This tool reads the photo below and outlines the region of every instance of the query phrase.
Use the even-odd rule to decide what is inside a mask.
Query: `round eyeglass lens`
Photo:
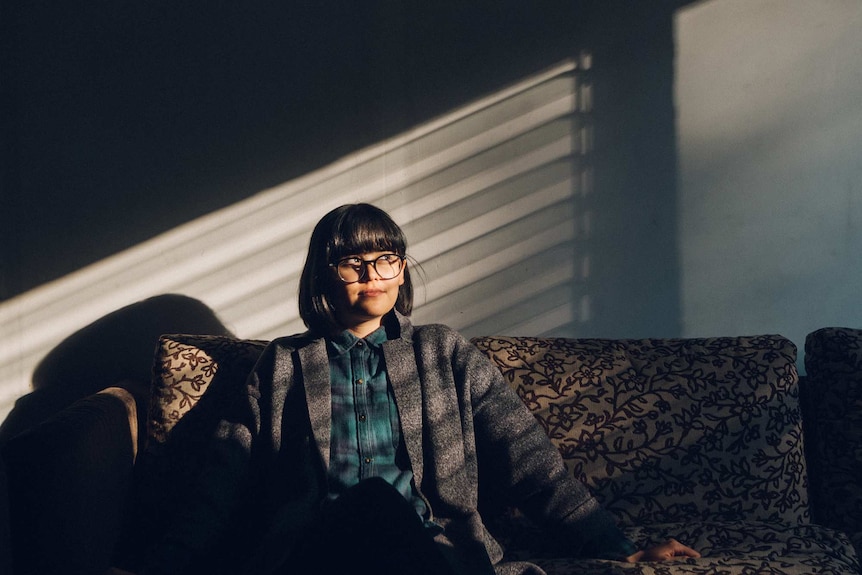
[[[358,282],[366,274],[368,264],[372,265],[377,275],[382,279],[391,279],[397,276],[401,270],[403,258],[395,254],[384,254],[373,260],[366,260],[356,257],[344,258],[337,263],[336,268],[339,276],[342,281],[349,283]]]

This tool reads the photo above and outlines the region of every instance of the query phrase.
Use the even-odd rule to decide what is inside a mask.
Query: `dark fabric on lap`
[[[285,567],[285,575],[298,569],[313,568],[318,573],[360,573],[430,575],[456,574],[445,559],[412,506],[397,490],[380,478],[370,478],[349,489],[336,500],[326,504],[317,519],[299,540]]]

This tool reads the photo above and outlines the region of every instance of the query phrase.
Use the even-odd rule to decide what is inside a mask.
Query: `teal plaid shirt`
[[[362,340],[346,330],[328,342],[327,348],[330,370],[332,405],[332,422],[330,442],[329,495],[332,499],[364,478],[381,477],[394,486],[416,509],[423,518],[427,511],[425,504],[413,489],[413,474],[405,456],[399,457],[401,439],[400,420],[387,374],[381,345],[387,340],[386,329],[382,327]]]

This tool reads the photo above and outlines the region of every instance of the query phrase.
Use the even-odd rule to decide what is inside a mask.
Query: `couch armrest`
[[[9,503],[7,481],[7,477],[4,460],[0,456],[0,575],[10,575],[12,571],[11,556],[12,552],[11,547],[11,540],[9,530]]]
[[[10,528],[13,556],[13,566],[15,574],[74,573],[102,573],[109,567],[120,529],[136,455],[137,414],[134,399],[128,391],[120,388],[109,388],[78,401],[41,424],[9,440],[3,447],[2,453],[8,477]]]
[[[807,457],[809,464],[810,496],[813,520],[817,523],[852,534],[862,532],[862,330],[846,328],[827,327],[808,334],[805,345],[805,363],[807,374],[801,383],[801,390]]]

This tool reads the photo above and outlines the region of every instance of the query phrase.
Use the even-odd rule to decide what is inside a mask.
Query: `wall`
[[[154,3],[120,6],[115,3],[4,4],[5,61],[12,81],[4,84],[4,154],[2,227],[3,301],[0,305],[0,401],[6,408],[28,388],[30,373],[43,355],[66,336],[119,307],[158,293],[178,292],[197,297],[214,308],[241,337],[268,337],[300,329],[294,304],[296,275],[311,225],[328,209],[346,201],[374,201],[393,213],[405,227],[425,273],[416,311],[418,321],[445,321],[466,332],[625,336],[674,335],[679,329],[675,204],[671,10],[623,9],[629,4],[562,1],[535,6],[524,2],[355,3]]]
[[[860,281],[853,258],[859,246],[859,168],[852,151],[859,148],[859,77],[858,2],[736,1],[635,3],[564,1],[534,5],[522,2],[462,2],[295,3],[151,3],[120,7],[115,3],[3,4],[3,122],[3,166],[0,253],[0,413],[25,391],[37,360],[70,333],[118,307],[167,290],[202,298],[242,337],[268,337],[300,328],[293,303],[295,276],[310,226],[329,208],[344,201],[374,201],[392,212],[406,228],[427,275],[416,319],[445,321],[467,333],[511,333],[609,337],[666,337],[781,332],[800,345],[806,332],[824,325],[861,323],[853,298]]]
[[[858,265],[862,246],[862,105],[862,27],[862,4],[856,0],[826,0],[814,3],[803,0],[710,0],[679,10],[675,22],[677,40],[676,91],[680,163],[679,214],[683,335],[778,332],[791,338],[802,350],[805,334],[827,324],[862,328],[862,266]]]

